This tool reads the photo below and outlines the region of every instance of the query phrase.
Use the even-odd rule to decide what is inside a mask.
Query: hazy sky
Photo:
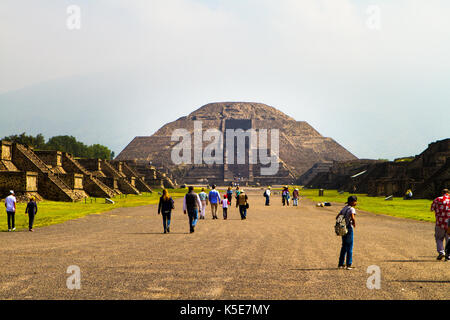
[[[164,124],[187,114],[209,102],[232,101],[249,101],[265,103],[277,108],[298,120],[305,120],[325,136],[330,136],[360,158],[392,158],[418,154],[430,143],[450,136],[448,109],[450,105],[450,2],[446,0],[392,0],[386,1],[342,0],[73,0],[0,0],[0,137],[25,131],[32,134],[43,133],[47,138],[56,135],[69,134],[88,144],[100,143],[108,146],[118,154],[135,136],[151,135]],[[67,7],[77,5],[81,10],[81,30],[69,30]]]

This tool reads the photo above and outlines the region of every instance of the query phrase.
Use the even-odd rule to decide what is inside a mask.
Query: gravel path
[[[200,220],[194,234],[189,234],[188,219],[182,212],[182,199],[177,199],[170,234],[162,234],[162,217],[157,215],[156,206],[116,209],[107,213],[89,216],[29,232],[0,233],[2,248],[0,252],[0,299],[292,299],[450,299],[450,263],[437,262],[434,239],[434,224],[385,216],[358,211],[355,235],[354,260],[355,270],[337,270],[337,263],[341,239],[333,234],[334,218],[341,206],[337,204],[331,207],[317,208],[309,200],[302,200],[299,207],[282,207],[280,196],[273,196],[271,207],[265,207],[261,190],[249,190],[250,208],[247,220],[241,221],[236,207],[231,209],[228,220],[212,220],[209,207],[206,220]],[[81,268],[81,290],[67,290],[66,281],[69,276],[66,271],[71,264]],[[371,264],[381,267],[381,290],[369,290],[366,285],[369,275],[366,271]]]

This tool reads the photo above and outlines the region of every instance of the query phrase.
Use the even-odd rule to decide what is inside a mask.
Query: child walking
[[[227,220],[227,212],[229,204],[226,193],[223,197],[222,204],[223,212],[223,216],[224,220]]]
[[[354,229],[356,226],[355,222],[355,218],[356,212],[355,207],[357,203],[357,196],[349,196],[346,205],[340,212],[337,216],[336,219],[341,215],[344,217],[348,233],[342,236],[342,244],[339,259],[338,269],[342,269],[353,270],[352,263],[353,248],[354,238]],[[347,263],[344,266],[344,260]]]

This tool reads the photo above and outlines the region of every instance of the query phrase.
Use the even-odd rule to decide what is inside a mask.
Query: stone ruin
[[[296,182],[298,178],[313,165],[318,162],[351,160],[357,158],[332,139],[324,137],[306,122],[296,120],[274,108],[260,103],[230,102],[226,103],[213,103],[204,106],[187,116],[167,124],[158,130],[154,135],[147,137],[135,137],[125,149],[115,159],[122,161],[132,161],[139,165],[146,165],[151,164],[167,172],[172,179],[181,183],[198,184],[212,184],[223,185],[238,181],[242,184],[258,185],[291,184]],[[218,129],[224,137],[224,151],[226,144],[226,129],[232,129],[279,130],[279,169],[276,175],[261,175],[262,164],[250,164],[248,160],[245,164],[227,164],[225,152],[222,164],[194,164],[192,154],[191,164],[175,165],[171,159],[171,151],[178,141],[170,141],[175,129],[186,129],[193,135],[195,121],[202,121],[202,133],[209,129]],[[248,159],[249,144],[248,139],[244,148]],[[201,142],[204,149],[210,142]]]
[[[10,189],[14,190],[19,199],[25,200],[33,196],[39,200],[44,199],[59,201],[78,201],[88,197],[101,197],[108,198],[121,194],[139,194],[143,192],[152,192],[152,186],[160,188],[165,185],[165,180],[170,180],[162,173],[154,169],[141,168],[143,173],[140,173],[130,165],[121,161],[110,161],[99,159],[76,159],[69,153],[58,151],[41,151],[16,143],[1,140],[0,157],[0,198],[7,196]]]
[[[365,193],[371,196],[390,196],[403,197],[407,189],[411,189],[413,193],[413,198],[427,198],[431,199],[439,195],[442,189],[450,187],[450,139],[445,139],[429,144],[427,149],[420,154],[408,160],[404,161],[397,160],[391,161],[362,160],[358,161],[335,162],[327,172],[318,173],[306,186],[312,188],[318,188],[335,189],[357,193]]]

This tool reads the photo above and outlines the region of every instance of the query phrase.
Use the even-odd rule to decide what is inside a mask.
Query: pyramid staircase
[[[138,195],[140,194],[139,190],[128,181],[126,175],[116,170],[113,165],[111,165],[108,161],[104,160],[102,160],[101,165],[102,171],[108,175],[112,176],[117,179],[119,187],[119,189],[123,192],[127,194],[134,194]]]
[[[135,180],[136,188],[141,192],[152,192],[152,190],[138,173],[125,162],[122,162],[122,169],[125,175],[128,176],[133,176],[137,179]]]
[[[83,195],[73,190],[62,180],[55,175],[41,159],[34,154],[34,152],[23,146],[16,143],[14,146],[16,153],[14,158],[16,159],[15,164],[23,171],[34,171],[38,173],[38,181],[39,191],[41,195],[50,200],[73,202],[83,200]]]
[[[98,179],[91,173],[78,163],[71,154],[67,153],[63,153],[63,167],[65,167],[65,170],[69,172],[79,173],[84,175],[83,184],[89,195],[97,197],[101,197],[110,198],[116,195],[116,192],[110,188]]]

